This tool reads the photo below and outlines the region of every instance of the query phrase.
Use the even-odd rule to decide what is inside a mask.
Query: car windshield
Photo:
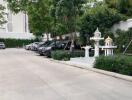
[[[48,41],[38,46],[43,47],[44,45],[44,47],[49,45],[53,42],[52,41]]]
[[[51,41],[53,42],[48,45],[47,46],[47,47],[51,47],[51,46],[55,45],[55,41]],[[56,41],[56,45],[58,45],[60,42],[61,41]]]

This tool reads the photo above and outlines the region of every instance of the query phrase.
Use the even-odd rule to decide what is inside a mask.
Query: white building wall
[[[5,9],[6,15],[4,16],[7,22],[7,23],[1,26],[0,29],[0,38],[4,38],[2,37],[7,38],[5,37],[10,38],[16,38],[20,39],[20,38],[24,39],[23,38],[27,39],[34,38],[33,33],[32,35],[29,31],[28,24],[28,16],[25,14],[21,12],[17,14],[12,13],[8,8],[7,6],[7,2],[4,0],[0,0],[0,4],[1,4],[7,8]]]
[[[22,40],[26,39],[30,39],[28,40],[35,39],[35,36],[31,33],[26,34],[28,33],[23,34],[25,33],[17,33],[13,32],[9,32],[7,33],[0,33],[0,38],[5,39],[9,38],[12,39],[24,39]]]
[[[120,22],[114,25],[113,26],[111,29],[113,32],[116,32],[117,29],[125,30],[126,31],[130,28],[132,28],[132,19],[129,19],[125,21],[120,21]]]
[[[18,13],[17,15],[13,15],[12,13],[12,24],[13,32],[18,32],[25,33],[25,22],[24,17],[25,17],[23,13]]]

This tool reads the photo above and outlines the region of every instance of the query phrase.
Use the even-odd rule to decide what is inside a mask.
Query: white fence
[[[6,38],[15,39],[34,39],[36,37],[31,33],[12,33],[10,32],[6,33],[2,33],[1,31],[0,36],[0,38],[8,39]]]
[[[132,19],[129,19],[125,21],[120,21],[120,22],[114,25],[113,26],[111,29],[114,33],[117,29],[125,30],[126,31],[130,28],[132,28]]]

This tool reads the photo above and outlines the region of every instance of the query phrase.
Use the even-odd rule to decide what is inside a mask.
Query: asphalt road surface
[[[130,82],[119,79],[101,74],[86,70],[73,67],[53,62],[41,56],[39,56],[32,52],[21,49],[7,49],[5,50],[0,50],[0,100],[132,100],[132,83]]]

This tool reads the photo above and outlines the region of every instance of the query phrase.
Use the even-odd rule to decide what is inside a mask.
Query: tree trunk
[[[46,33],[47,37],[47,41],[49,41],[49,35],[50,34]]]
[[[75,33],[71,33],[71,41],[70,52],[73,52],[74,51],[75,43],[74,45],[75,39]]]

